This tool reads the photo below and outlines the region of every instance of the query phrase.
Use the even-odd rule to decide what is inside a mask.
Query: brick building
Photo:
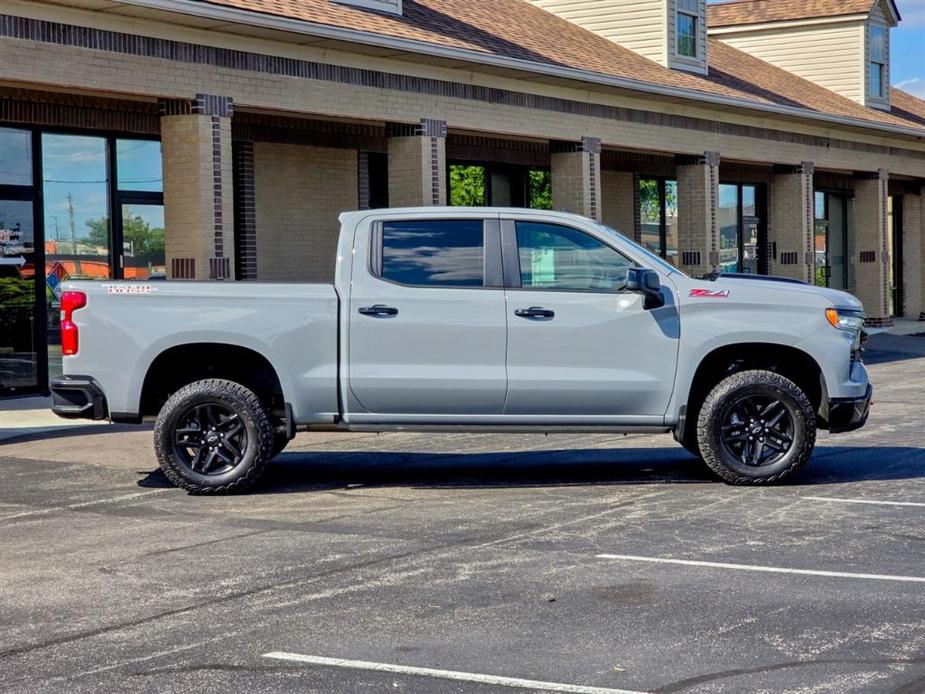
[[[56,290],[62,278],[330,281],[340,210],[381,206],[471,204],[552,206],[601,219],[694,275],[721,270],[783,275],[851,291],[862,299],[872,324],[886,325],[896,316],[924,319],[925,102],[889,86],[889,36],[901,18],[892,0],[737,0],[713,6],[702,0],[136,0],[4,0],[0,19],[0,395],[43,389],[56,367]]]

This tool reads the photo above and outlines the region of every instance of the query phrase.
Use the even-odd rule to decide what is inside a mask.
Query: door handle
[[[392,317],[398,315],[399,312],[397,308],[391,307],[381,304],[359,308],[359,313],[363,315],[377,317]]]
[[[554,311],[535,306],[533,307],[516,309],[514,313],[518,317],[534,319],[552,319],[555,315]]]

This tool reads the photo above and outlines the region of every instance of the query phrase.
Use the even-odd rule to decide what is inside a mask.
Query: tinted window
[[[484,286],[484,241],[483,224],[481,220],[422,220],[384,223],[382,233],[381,276],[385,279],[407,285],[457,287]]]
[[[625,284],[627,269],[633,266],[632,262],[613,249],[587,234],[567,227],[541,223],[518,222],[516,226],[521,270],[521,280],[523,288],[600,291],[613,291],[621,289]]]
[[[32,177],[31,134],[27,131],[0,128],[0,184],[11,185],[32,185]]]

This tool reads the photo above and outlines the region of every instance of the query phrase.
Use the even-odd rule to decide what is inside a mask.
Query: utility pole
[[[75,211],[74,208],[72,195],[69,191],[67,195],[67,208],[69,219],[70,232],[72,245],[72,253],[74,257],[75,265],[75,273],[78,277],[82,274],[82,270],[76,245]]]

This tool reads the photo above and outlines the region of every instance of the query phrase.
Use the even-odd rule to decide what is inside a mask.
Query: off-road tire
[[[240,384],[222,379],[208,379],[192,383],[175,392],[167,401],[157,417],[154,430],[154,447],[161,470],[173,484],[193,494],[225,494],[241,492],[251,487],[261,475],[272,456],[274,434],[266,408],[253,392]],[[241,461],[226,473],[215,475],[199,474],[183,464],[175,451],[175,439],[181,418],[192,408],[204,403],[216,403],[227,408],[238,416],[245,429],[247,442]]]
[[[697,438],[702,458],[708,467],[724,481],[734,485],[754,485],[775,483],[792,474],[807,463],[814,449],[816,437],[816,416],[812,405],[806,395],[795,383],[778,373],[762,370],[748,370],[732,374],[716,385],[703,402],[697,421]],[[775,397],[787,410],[793,423],[792,444],[781,459],[771,464],[756,466],[747,465],[730,454],[722,439],[722,428],[725,414],[736,400],[749,395]]]

